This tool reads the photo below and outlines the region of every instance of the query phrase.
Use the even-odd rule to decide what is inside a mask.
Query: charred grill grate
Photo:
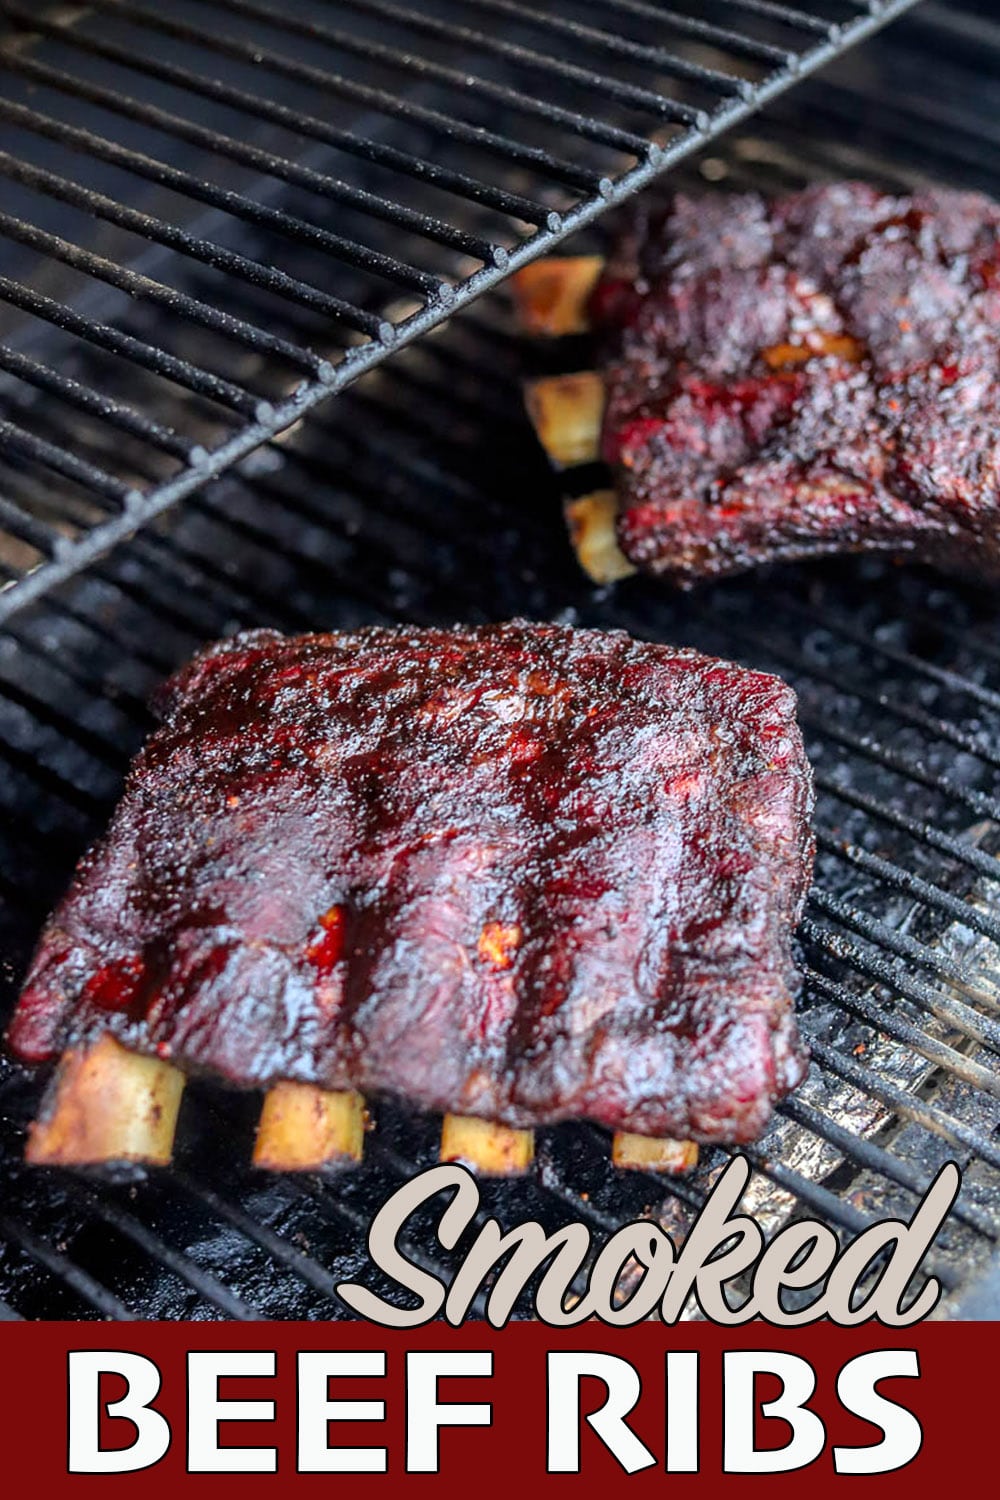
[[[566,0],[543,8],[505,0],[311,0],[292,8],[246,0],[181,0],[166,11],[147,0],[102,0],[69,9],[0,0],[0,176],[4,181],[4,273],[0,278],[0,542],[0,619],[82,566],[411,339],[755,109],[760,103],[908,7],[912,0],[805,0],[798,6],[743,0],[664,6],[645,0]]]
[[[965,1169],[964,1187],[933,1264],[957,1304],[992,1263],[1000,1227],[1000,643],[994,599],[915,572],[856,562],[780,572],[679,599],[638,579],[594,595],[573,564],[558,513],[558,489],[533,441],[520,404],[523,357],[502,301],[489,298],[346,391],[325,410],[195,494],[183,506],[9,621],[0,636],[0,932],[7,1007],[37,931],[83,846],[104,827],[128,758],[146,733],[148,691],[203,640],[248,623],[303,630],[398,618],[420,621],[555,615],[696,646],[782,672],[795,684],[819,787],[817,880],[800,938],[808,982],[803,1014],[815,1066],[753,1155],[752,1203],[766,1224],[808,1212],[847,1236],[877,1215],[906,1215],[940,1163],[954,1157]],[[38,1079],[0,1061],[0,1317],[338,1317],[335,1283],[363,1266],[365,1225],[392,1188],[436,1155],[437,1121],[382,1104],[363,1168],[334,1180],[261,1178],[245,1167],[259,1100],[194,1084],[185,1099],[175,1168],[131,1186],[20,1166],[24,1127],[38,1098]],[[783,189],[850,172],[908,185],[925,178],[997,190],[982,141],[995,88],[988,18],[927,6],[839,70],[777,105],[684,173],[694,181]],[[645,1212],[682,1233],[725,1155],[707,1152],[695,1176],[673,1182],[611,1171],[604,1132],[581,1126],[541,1132],[537,1173],[522,1183],[484,1186],[484,1204],[507,1224],[531,1216],[551,1226],[579,1216],[600,1230]],[[926,49],[934,48],[938,119],[925,123]],[[433,1243],[427,1218],[413,1229],[414,1252],[427,1259]],[[83,452],[91,429],[85,410],[77,416]]]

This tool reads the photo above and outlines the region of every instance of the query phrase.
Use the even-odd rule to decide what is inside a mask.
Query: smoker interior
[[[583,224],[914,3],[910,0],[812,0],[798,8],[757,0],[687,0],[665,9],[642,0],[564,0],[540,8],[509,0],[303,0],[290,7],[254,0],[177,0],[168,10],[141,0],[100,0],[74,7],[0,0],[0,169],[5,270],[0,275],[0,380],[13,395],[0,427],[1,452],[44,478],[32,496],[14,487],[3,496],[0,619],[279,432],[291,421]],[[59,421],[64,405],[94,418],[86,434]],[[49,396],[40,421],[34,395]]]
[[[959,1161],[964,1187],[928,1264],[947,1289],[946,1310],[999,1315],[988,1289],[1000,1221],[999,817],[1000,639],[991,595],[917,570],[862,559],[772,572],[679,598],[642,579],[595,592],[572,561],[559,512],[559,491],[521,411],[520,380],[545,357],[520,346],[502,293],[494,293],[403,351],[121,545],[10,617],[0,634],[0,1010],[7,1015],[35,937],[84,846],[104,828],[129,758],[150,728],[146,698],[159,680],[203,641],[250,624],[297,630],[386,621],[481,621],[521,614],[633,631],[779,671],[795,685],[818,786],[816,883],[798,939],[806,983],[800,1014],[814,1056],[809,1076],[749,1154],[755,1170],[747,1202],[768,1229],[801,1215],[822,1219],[846,1239],[879,1216],[907,1217],[941,1162]],[[0,1059],[0,1312],[12,1318],[339,1318],[335,1285],[360,1274],[375,1290],[392,1291],[367,1262],[364,1239],[370,1216],[400,1182],[435,1160],[439,1120],[378,1100],[362,1167],[334,1177],[265,1177],[247,1166],[260,1097],[193,1082],[183,1104],[175,1166],[137,1181],[23,1168],[20,1153],[44,1080]],[[718,140],[675,174],[697,190],[748,185],[776,191],[851,173],[901,187],[930,180],[1000,192],[994,168],[1000,33],[984,0],[979,8],[927,4]],[[524,1181],[482,1183],[483,1210],[505,1223],[587,1221],[597,1235],[643,1214],[682,1235],[728,1155],[706,1150],[693,1176],[672,1180],[611,1170],[607,1132],[581,1124],[540,1131],[536,1167]],[[30,408],[8,387],[3,410],[90,452],[97,420],[44,392]],[[7,456],[3,484],[26,511],[44,486],[35,459]],[[411,1224],[411,1255],[442,1274],[462,1256],[435,1249],[432,1208]]]

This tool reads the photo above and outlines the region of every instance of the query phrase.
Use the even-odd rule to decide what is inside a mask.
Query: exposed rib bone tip
[[[285,1081],[272,1086],[265,1096],[257,1131],[253,1156],[253,1166],[274,1171],[314,1171],[358,1163],[362,1159],[367,1113],[363,1096],[354,1090],[326,1091],[314,1085]]]
[[[612,1162],[616,1167],[657,1172],[667,1175],[681,1175],[694,1169],[698,1162],[699,1148],[694,1141],[644,1136],[628,1132],[615,1132],[612,1146]]]
[[[599,457],[600,437],[605,401],[604,381],[597,371],[582,371],[574,373],[542,378],[527,382],[525,389],[526,408],[540,443],[553,464],[565,467],[596,461]]]
[[[635,574],[636,569],[619,547],[615,525],[618,509],[617,497],[612,490],[601,490],[565,502],[564,512],[573,547],[581,567],[594,582],[604,586]]]
[[[556,337],[587,332],[590,327],[589,300],[605,264],[601,256],[577,256],[573,257],[547,257],[525,266],[510,279],[510,286],[519,321],[525,332],[535,336]]]
[[[185,1083],[184,1073],[166,1061],[130,1052],[108,1033],[90,1047],[66,1049],[35,1121],[30,1125],[25,1159],[33,1165],[85,1166],[124,1162],[166,1166],[171,1160],[177,1117]]]
[[[483,1175],[502,1176],[520,1175],[528,1169],[534,1158],[534,1130],[514,1128],[475,1117],[446,1114],[442,1125],[439,1158],[442,1162],[459,1161]]]

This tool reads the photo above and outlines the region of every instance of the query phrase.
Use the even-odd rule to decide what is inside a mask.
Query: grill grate
[[[253,0],[181,0],[167,12],[141,0],[100,0],[69,10],[1,0],[0,176],[7,184],[0,227],[11,272],[0,281],[0,463],[0,619],[74,572],[407,342],[754,110],[759,104],[908,7],[914,0],[810,0],[806,8],[739,0],[667,7],[641,0],[568,0],[543,8],[502,0],[308,0],[292,12]]]
[[[808,981],[802,1019],[814,1053],[811,1074],[755,1149],[750,1202],[766,1225],[808,1211],[848,1237],[874,1217],[908,1214],[940,1162],[953,1157],[964,1167],[964,1186],[932,1261],[955,1305],[993,1261],[1000,1228],[1000,648],[994,599],[914,571],[854,560],[733,582],[681,600],[637,578],[604,595],[587,590],[568,552],[554,485],[520,409],[524,360],[502,302],[490,297],[353,386],[327,408],[191,496],[186,504],[9,620],[0,635],[0,929],[6,1009],[38,929],[84,845],[104,827],[128,758],[148,730],[148,691],[204,640],[241,625],[342,629],[367,621],[562,617],[695,646],[783,672],[796,686],[819,791],[817,880],[799,939]],[[262,1178],[245,1167],[259,1099],[192,1084],[184,1100],[176,1168],[131,1185],[21,1168],[23,1132],[40,1092],[36,1077],[0,1060],[0,1317],[340,1317],[335,1283],[364,1269],[364,1228],[392,1187],[435,1159],[437,1121],[383,1103],[362,1169],[333,1181]],[[782,190],[849,171],[905,186],[927,178],[996,189],[986,154],[970,132],[994,94],[987,22],[928,4],[859,54],[859,62],[813,81],[683,171],[691,180]],[[710,1151],[692,1178],[670,1182],[610,1170],[605,1132],[572,1125],[540,1133],[538,1171],[529,1182],[484,1185],[484,1207],[507,1224],[531,1216],[552,1227],[574,1216],[605,1230],[645,1212],[683,1233],[726,1155]],[[940,121],[931,141],[919,129],[928,47],[934,51]],[[427,1263],[432,1239],[429,1215],[413,1226],[412,1254]],[[77,406],[75,456],[89,458],[89,411]],[[11,500],[45,496],[26,469]],[[260,315],[262,293],[247,293],[232,315]],[[42,403],[36,417],[41,438],[56,420]],[[160,314],[141,325],[147,339],[158,334]]]

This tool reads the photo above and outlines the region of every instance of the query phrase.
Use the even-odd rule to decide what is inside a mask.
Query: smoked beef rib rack
[[[1000,452],[992,437],[1000,391],[1000,205],[984,195],[939,188],[903,195],[847,180],[768,200],[754,193],[676,194],[657,204],[645,198],[607,263],[599,257],[553,257],[529,265],[513,277],[515,300],[526,332],[551,336],[592,333],[597,368],[534,381],[526,397],[541,442],[557,465],[607,463],[615,486],[566,506],[578,558],[598,583],[617,580],[636,568],[682,588],[778,562],[875,551],[992,583],[1000,577]]]
[[[330,1138],[328,1112],[357,1117],[351,1093],[374,1091],[447,1113],[444,1152],[502,1172],[523,1167],[528,1151],[456,1149],[456,1116],[522,1134],[539,1125],[586,1118],[616,1129],[615,1163],[674,1166],[674,1141],[752,1141],[806,1068],[792,1009],[800,981],[789,950],[813,869],[812,786],[790,689],[776,677],[615,633],[516,621],[468,629],[381,628],[291,638],[260,630],[205,648],[159,694],[163,720],[137,757],[108,833],[87,855],[43,935],[9,1032],[17,1056],[38,1063],[63,1055],[53,1094],[32,1129],[29,1161],[61,1165],[143,1158],[135,1116],[143,1088],[154,1092],[147,1157],[169,1160],[179,1069],[270,1091],[257,1141],[257,1164],[300,1167],[360,1154],[356,1139]],[[283,1149],[270,1118],[300,1100],[301,1139]],[[319,1116],[324,1141],[309,1140],[308,1110]]]

